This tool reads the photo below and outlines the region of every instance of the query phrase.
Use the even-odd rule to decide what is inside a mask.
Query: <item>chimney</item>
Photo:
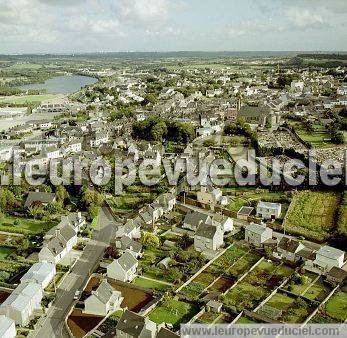
[[[81,212],[78,212],[77,215],[78,220],[81,220],[82,217]]]
[[[60,233],[60,229],[56,229],[55,231],[55,235],[56,237],[60,236],[61,232]]]

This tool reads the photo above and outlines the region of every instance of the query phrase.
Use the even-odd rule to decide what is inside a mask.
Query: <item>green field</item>
[[[341,322],[344,322],[347,318],[347,292],[339,291],[341,292],[336,293],[327,303],[325,307],[325,309],[328,315],[332,318]]]
[[[0,231],[3,231],[11,233],[20,233],[24,234],[33,235],[47,232],[49,230],[55,225],[53,222],[48,222],[26,218],[21,218],[5,215],[0,220]],[[14,225],[17,220],[18,224]]]
[[[169,289],[170,287],[170,285],[164,284],[159,281],[154,281],[139,277],[137,277],[133,282],[135,285],[149,289],[152,289],[161,291],[165,291]]]
[[[329,134],[324,126],[319,124],[313,124],[313,129],[315,129],[311,132],[305,129],[301,122],[291,122],[293,123],[289,123],[292,125],[299,136],[303,140],[310,143],[312,147],[317,149],[324,148],[328,148],[333,146],[333,145],[330,141],[331,136]]]
[[[49,100],[53,99],[57,97],[57,95],[51,94],[43,94],[41,95],[28,95],[16,96],[0,97],[0,104],[21,104],[25,105],[30,104],[39,104],[43,101]]]
[[[6,69],[17,70],[30,69],[34,70],[42,68],[42,65],[33,63],[16,63],[6,68]]]
[[[305,191],[296,194],[293,199],[285,223],[285,229],[290,233],[303,236],[310,239],[322,242],[331,237],[335,229],[335,215],[339,204],[340,198],[339,194],[334,192],[319,192]]]
[[[171,299],[166,301],[162,305],[155,308],[149,315],[149,319],[153,321],[158,324],[165,323],[173,324],[172,325],[177,328],[180,323],[185,323],[189,321],[199,310],[198,308],[190,304],[175,300]]]

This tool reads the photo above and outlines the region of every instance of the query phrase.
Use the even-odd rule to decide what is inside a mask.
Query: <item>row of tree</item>
[[[155,116],[151,116],[143,121],[139,121],[133,125],[133,137],[149,141],[169,141],[186,144],[193,140],[195,137],[195,130],[192,124],[188,123],[184,123],[177,121],[173,121],[159,117]]]

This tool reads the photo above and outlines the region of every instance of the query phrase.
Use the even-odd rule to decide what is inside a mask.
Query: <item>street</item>
[[[38,327],[31,337],[35,337],[39,338],[46,337],[48,338],[53,337],[62,338],[69,337],[64,324],[65,318],[73,305],[75,292],[82,289],[84,287],[90,276],[102,257],[104,250],[109,244],[113,236],[114,227],[111,223],[112,219],[111,214],[107,208],[103,207],[100,212],[97,227],[94,231],[93,238],[86,246],[81,257],[76,263],[69,274],[62,283],[57,290],[56,299],[45,317],[40,320]]]

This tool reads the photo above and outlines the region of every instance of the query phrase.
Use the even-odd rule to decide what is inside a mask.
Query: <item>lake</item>
[[[28,90],[39,90],[45,89],[47,93],[52,94],[68,94],[73,93],[80,90],[82,87],[96,83],[98,80],[95,78],[86,76],[74,75],[66,75],[64,76],[60,76],[54,77],[49,79],[43,83],[38,83],[19,86],[20,89],[25,91]]]

